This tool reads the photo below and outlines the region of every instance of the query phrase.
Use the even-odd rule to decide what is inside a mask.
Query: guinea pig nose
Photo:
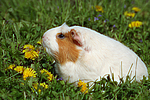
[[[46,36],[45,35],[42,37],[43,39],[44,42],[46,40]]]
[[[47,39],[46,38],[45,34],[43,37],[43,40]]]

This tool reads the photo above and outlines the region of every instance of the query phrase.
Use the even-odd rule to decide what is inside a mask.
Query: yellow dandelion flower
[[[41,86],[46,89],[48,88],[48,85],[44,82],[45,83],[40,83],[40,87]]]
[[[34,69],[30,68],[26,68],[23,73],[23,78],[25,81],[27,77],[36,77],[37,74],[35,70],[34,72]]]
[[[96,11],[98,12],[102,12],[103,13],[104,12],[102,6],[96,6]]]
[[[39,57],[39,51],[31,51],[32,55],[31,59],[33,60],[35,58]]]
[[[142,10],[137,7],[133,7],[132,10],[136,11],[134,12],[140,12],[138,11]]]
[[[20,83],[23,85],[24,85],[24,83]]]
[[[50,75],[54,75],[50,73],[52,72],[47,72],[47,75],[52,76]]]
[[[24,69],[23,66],[16,66],[18,67],[14,68],[14,70],[20,73],[23,73]]]
[[[88,93],[88,89],[87,86],[83,85],[80,91],[85,94]]]
[[[81,92],[86,94],[87,92],[88,94],[87,82],[86,84],[83,80],[83,82],[80,80],[79,79],[78,86],[79,87],[83,86],[82,87],[80,91],[81,91]]]
[[[34,85],[33,83],[33,87],[37,90],[38,89],[38,92],[41,93],[41,89],[39,89],[38,88],[38,83],[35,83]],[[31,88],[33,92],[35,91]]]
[[[39,52],[37,49],[35,52],[34,48],[35,49],[32,45],[27,44],[29,45],[25,45],[24,47],[24,50],[21,52],[25,53],[24,57],[28,59],[36,60],[34,59],[37,58],[39,55],[38,56]]]
[[[25,52],[25,56],[24,57],[28,59],[32,57],[32,53],[30,52]]]
[[[28,45],[24,45],[24,49],[30,49],[34,50],[35,49],[33,45],[27,44]]]
[[[42,43],[42,39],[41,39],[36,43],[39,44],[41,45]]]
[[[53,78],[53,74],[50,74],[47,78],[50,80],[48,81],[52,81],[54,77]]]
[[[142,24],[142,22],[138,21],[134,21],[130,23],[129,26],[131,28],[136,27],[140,27]]]
[[[39,54],[38,56],[39,52],[32,50],[24,53],[26,54],[24,56],[25,58],[35,60],[35,58],[39,57]]]
[[[46,76],[47,75],[49,76],[47,78],[50,80],[48,81],[52,81],[54,77],[52,73],[51,75],[51,72],[47,71],[49,70],[43,69],[41,71],[42,75],[44,72]]]
[[[134,17],[135,15],[135,13],[129,13],[128,17],[129,16]]]
[[[37,91],[38,87],[38,83],[34,83],[36,84],[33,84],[33,86]]]
[[[39,71],[42,73],[42,74],[48,70],[45,69],[43,69]]]
[[[22,51],[23,53],[27,52],[32,51],[35,49],[34,46],[33,46],[29,44],[25,45],[24,46],[24,50]]]
[[[15,66],[15,64],[11,64],[7,69],[13,69]]]
[[[48,74],[50,72],[48,70],[44,69],[40,70],[41,73],[44,74],[42,73]]]
[[[125,11],[124,13],[125,17],[128,13],[128,11]]]
[[[134,17],[135,15],[135,13],[128,13],[127,10],[124,14],[125,16],[130,17]]]
[[[83,86],[81,85],[86,85],[88,83],[84,83],[84,80],[83,82],[80,80],[79,79],[78,86],[79,87]]]
[[[23,53],[31,51],[28,49],[26,49],[22,51]]]
[[[39,89],[38,92],[41,93],[41,89]]]

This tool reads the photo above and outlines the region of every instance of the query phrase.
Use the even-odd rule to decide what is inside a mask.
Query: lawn
[[[116,82],[110,81],[109,76],[107,79],[103,78],[100,82],[95,82],[95,85],[90,89],[87,84],[83,82],[79,82],[88,90],[82,91],[83,87],[75,87],[72,83],[64,82],[61,76],[57,76],[54,70],[54,62],[53,58],[48,55],[42,46],[41,39],[43,35],[48,29],[59,26],[65,22],[70,26],[77,25],[86,27],[90,28],[119,41],[133,50],[143,60],[147,67],[150,74],[150,17],[150,0],[0,0],[0,57],[0,99],[7,100],[27,100],[34,99],[47,100],[51,99],[62,100],[82,100],[91,99],[89,100],[104,99],[120,100],[122,99],[126,100],[131,99],[146,100],[150,99],[150,79],[146,80],[145,78],[139,83],[134,81],[131,83],[131,79],[128,77],[125,83],[122,79],[122,83],[116,84]]]

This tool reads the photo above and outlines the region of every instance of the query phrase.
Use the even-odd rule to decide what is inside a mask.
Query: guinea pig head
[[[66,63],[67,62],[73,62],[75,63],[78,59],[80,55],[80,53],[82,50],[81,48],[83,44],[82,43],[81,34],[74,29],[72,29],[69,27],[64,23],[64,24],[58,27],[54,28],[51,29],[44,33],[43,38],[43,45],[46,49],[46,51],[49,55],[53,56],[53,57],[56,61],[57,62],[61,64],[61,65]]]

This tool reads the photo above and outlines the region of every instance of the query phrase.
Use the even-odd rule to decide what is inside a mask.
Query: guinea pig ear
[[[76,32],[76,30],[72,29],[71,28],[70,32],[74,43],[79,46],[83,46],[83,43],[82,42],[80,33]]]
[[[62,24],[61,27],[61,32],[64,33],[68,32],[69,28],[69,27],[66,23],[66,22]]]
[[[67,27],[69,26],[65,23],[67,22],[65,22],[60,26],[65,27],[66,26]]]

